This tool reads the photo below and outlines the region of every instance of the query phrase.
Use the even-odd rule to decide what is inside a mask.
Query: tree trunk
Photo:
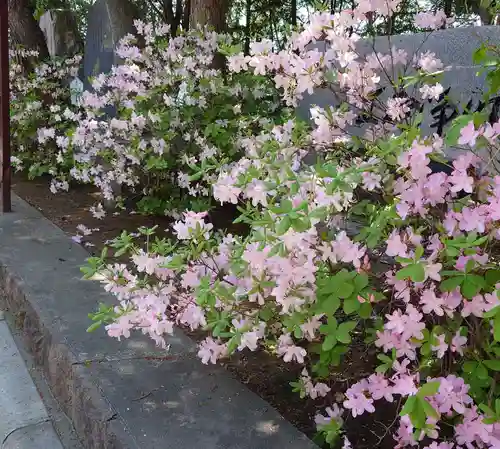
[[[48,57],[48,50],[44,35],[34,17],[34,11],[30,4],[29,0],[8,0],[9,16],[9,27],[12,40],[15,46],[20,46],[27,50],[34,50],[38,52],[40,60]]]
[[[292,27],[296,28],[297,26],[297,0],[291,0],[291,23]]]
[[[252,0],[246,0],[246,13],[245,34],[245,46],[244,51],[245,55],[249,55],[250,51],[251,31],[251,4]]]
[[[182,27],[184,31],[188,31],[189,27],[189,21],[191,6],[191,0],[185,0],[182,21]]]
[[[203,26],[208,25],[214,28],[218,32],[223,32],[226,27],[226,17],[228,10],[228,0],[191,0],[190,16],[189,20],[190,28],[196,28],[196,26]]]

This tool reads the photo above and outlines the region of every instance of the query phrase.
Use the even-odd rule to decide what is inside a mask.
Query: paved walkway
[[[44,404],[31,377],[4,318],[3,312],[0,312],[0,433],[1,449],[64,449],[54,429]]]

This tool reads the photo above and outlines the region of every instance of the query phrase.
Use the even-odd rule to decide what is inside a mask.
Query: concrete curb
[[[157,348],[146,338],[135,338],[120,342],[105,336],[104,332],[86,333],[88,314],[100,302],[113,303],[114,299],[103,291],[97,283],[82,280],[79,268],[88,256],[85,250],[72,242],[61,230],[22,200],[13,196],[13,213],[0,216],[0,287],[4,290],[3,299],[11,312],[17,314],[17,323],[23,330],[25,344],[43,370],[53,393],[70,419],[85,448],[93,449],[162,449],[166,448],[191,449],[197,447],[208,449],[312,449],[318,447],[284,419],[269,405],[220,368],[203,366],[196,358],[196,348],[193,341],[180,332],[169,340],[171,347],[168,353]]]
[[[8,326],[3,317],[3,311],[0,320],[0,431],[1,449],[64,449],[53,427],[46,409],[25,364]]]

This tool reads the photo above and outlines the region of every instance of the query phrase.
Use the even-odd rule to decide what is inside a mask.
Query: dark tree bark
[[[181,24],[181,20],[183,16],[183,4],[182,0],[176,0],[175,9],[172,0],[163,0],[163,18],[167,24],[171,26],[171,32],[173,36],[177,35],[179,28]]]
[[[44,35],[34,17],[34,12],[33,8],[28,0],[8,0],[9,16],[9,28],[12,41],[15,46],[19,46],[27,50],[34,50],[38,52],[40,60],[48,57],[48,50]],[[33,61],[27,63],[33,65]]]
[[[189,29],[189,23],[191,4],[191,0],[185,0],[183,12],[182,23],[182,27],[185,32]]]
[[[190,27],[194,28],[199,25],[202,26],[208,25],[214,28],[218,32],[223,32],[226,28],[226,17],[228,10],[228,0],[191,0],[190,16],[189,21]]]
[[[245,43],[244,52],[247,56],[250,52],[251,28],[251,4],[252,0],[246,0],[246,6],[245,4],[246,13],[245,34]]]
[[[294,29],[297,25],[297,0],[291,0],[291,24]]]

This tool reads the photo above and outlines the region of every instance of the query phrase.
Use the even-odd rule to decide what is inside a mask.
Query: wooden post
[[[9,106],[10,98],[9,73],[9,45],[8,22],[8,0],[0,0],[0,128],[1,150],[2,157],[1,161],[2,169],[2,208],[3,212],[11,212],[11,159],[10,136],[10,110]]]

